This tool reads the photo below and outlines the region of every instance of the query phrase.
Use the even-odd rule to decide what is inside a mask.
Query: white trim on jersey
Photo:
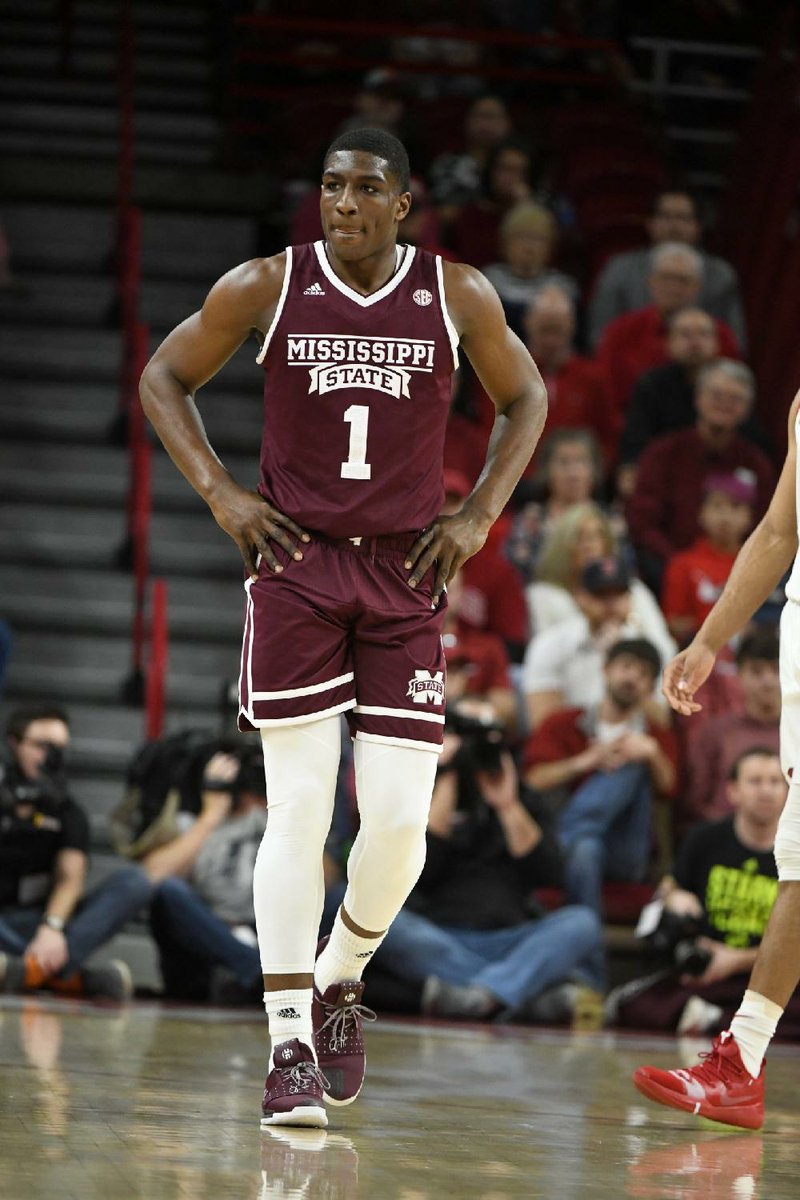
[[[419,710],[412,710],[405,708],[396,708],[380,706],[372,706],[356,705],[355,714],[383,716],[391,717],[400,719],[421,720],[441,724],[445,723],[445,715]]]
[[[359,730],[355,735],[355,740],[372,742],[382,744],[403,746],[441,754],[444,747],[440,744],[406,738],[366,733]]]
[[[440,304],[446,330],[450,341],[455,369],[459,369],[458,348],[460,338],[457,330],[450,316],[446,300],[441,256],[436,255],[435,262]]]
[[[278,302],[273,319],[266,334],[262,347],[256,359],[256,364],[262,364],[266,355],[267,350],[283,310],[289,286],[292,269],[293,255],[292,246],[287,246],[285,250],[286,257],[284,277]]]
[[[365,296],[357,292],[344,283],[334,272],[328,260],[324,243],[321,239],[313,244],[321,269],[332,286],[361,307],[368,307],[383,299],[396,289],[409,272],[416,253],[415,247],[408,245],[406,249],[404,259],[399,269],[387,282],[383,287],[373,294]]]
[[[316,684],[283,690],[255,692],[251,694],[251,701],[265,701],[285,699],[314,694],[333,689],[346,683],[353,681],[355,673],[351,671],[329,680]]]
[[[310,713],[292,717],[259,719],[253,716],[252,711],[240,706],[240,715],[244,716],[256,729],[306,724],[319,720],[327,716],[335,715],[353,708],[356,702],[354,698],[332,707]]]

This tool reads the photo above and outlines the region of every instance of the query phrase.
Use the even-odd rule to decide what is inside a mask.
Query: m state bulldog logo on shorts
[[[307,367],[310,375],[309,393],[324,394],[338,389],[354,387],[373,389],[395,397],[410,398],[409,386],[414,373],[433,374],[435,340],[366,337],[343,335],[313,335],[287,334],[287,365]]]
[[[409,681],[406,697],[411,698],[414,703],[423,705],[429,703],[441,705],[444,701],[444,674],[442,670],[433,672],[417,669],[415,673],[415,677]]]

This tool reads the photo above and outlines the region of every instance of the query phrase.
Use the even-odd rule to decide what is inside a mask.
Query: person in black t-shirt
[[[6,733],[9,755],[0,768],[0,991],[19,993],[42,988],[67,994],[126,999],[132,994],[131,974],[126,964],[117,960],[103,967],[86,968],[85,961],[149,900],[152,886],[144,871],[131,865],[119,869],[86,896],[85,889],[90,833],[87,816],[67,792],[64,764],[70,737],[67,715],[58,707],[18,709],[8,719]]]
[[[624,986],[609,998],[609,1010],[621,1026],[673,1030],[683,1033],[710,1033],[726,1028],[739,1002],[777,894],[778,882],[773,850],[778,821],[788,792],[777,753],[769,747],[752,747],[741,754],[732,766],[727,792],[735,813],[725,819],[700,824],[691,829],[676,857],[673,872],[658,888],[666,913],[695,921],[698,932],[693,944],[708,957],[707,965],[696,975],[674,968]],[[800,1000],[793,1000],[794,1019],[781,1026],[784,1037],[796,1037],[800,1031]]]
[[[502,751],[499,770],[481,760],[457,735],[447,730],[427,830],[427,858],[420,880],[374,957],[375,964],[421,987],[421,1009],[428,1014],[483,1020],[498,1018],[557,1021],[571,1018],[583,987],[597,992],[603,983],[602,931],[598,916],[587,906],[571,905],[547,914],[531,900],[532,889],[562,883],[562,861],[558,842],[535,795],[520,783],[511,754]]]

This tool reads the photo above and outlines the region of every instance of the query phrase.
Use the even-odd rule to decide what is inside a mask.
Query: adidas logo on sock
[[[300,1019],[301,1014],[293,1007],[285,1008],[278,1011],[277,1016],[280,1019]]]
[[[355,957],[358,959],[366,959],[371,957],[374,952],[370,951],[356,954]]]
[[[325,295],[325,291],[321,288],[319,282],[315,282],[304,290],[303,294],[311,296],[320,296]]]

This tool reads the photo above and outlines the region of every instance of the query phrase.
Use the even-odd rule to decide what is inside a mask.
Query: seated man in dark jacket
[[[446,730],[445,745],[431,807],[426,864],[416,889],[388,932],[375,960],[398,976],[422,984],[422,1008],[425,1013],[484,1020],[502,1015],[545,1020],[569,1018],[580,985],[598,988],[602,982],[602,933],[598,918],[588,907],[570,906],[545,916],[530,899],[533,887],[560,884],[561,860],[557,841],[540,823],[534,796],[521,785],[511,755],[503,749],[496,763],[487,762],[471,741]]]

